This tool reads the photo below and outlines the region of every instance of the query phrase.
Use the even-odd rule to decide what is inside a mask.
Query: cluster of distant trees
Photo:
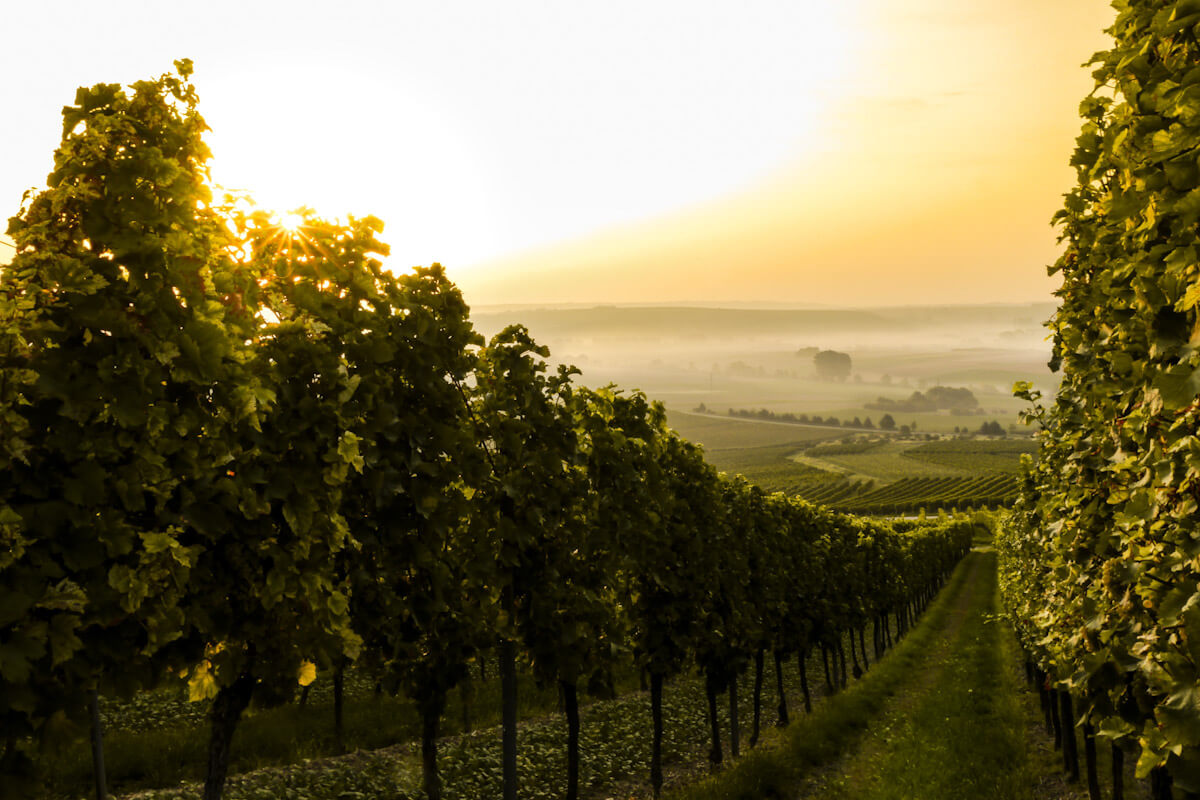
[[[989,421],[982,424],[977,432],[982,435],[999,436],[1006,436],[1006,431],[1002,425],[997,421]]]
[[[908,399],[900,400],[880,397],[875,401],[865,404],[866,409],[905,412],[935,412],[941,410],[948,410],[953,414],[972,414],[983,413],[978,401],[972,392],[964,387],[955,387],[935,386],[925,392],[915,391]]]
[[[813,360],[817,375],[821,380],[830,380],[845,381],[851,374],[852,363],[849,354],[831,350],[819,351],[813,356]]]
[[[849,354],[831,350],[821,350],[816,347],[801,347],[796,352],[796,356],[800,358],[812,358],[818,379],[843,381],[851,376],[852,363]]]
[[[915,421],[898,426],[891,414],[883,414],[877,426],[869,416],[864,420],[856,416],[851,420],[840,420],[835,416],[822,417],[818,415],[796,414],[789,412],[778,414],[765,408],[757,409],[739,409],[729,408],[726,413],[731,417],[787,423],[832,426],[863,430],[897,431],[906,436],[916,431],[917,425]],[[999,422],[994,420],[982,423],[978,429],[972,432],[964,425],[960,431],[958,425],[954,429],[954,433],[973,434],[1005,437],[1008,432]],[[702,402],[693,410],[699,413],[715,413]]]
[[[852,363],[849,354],[831,350],[821,350],[815,347],[804,347],[796,351],[797,357],[812,359],[817,377],[822,380],[833,381],[844,381],[852,376]],[[725,371],[731,376],[748,378],[763,377],[767,375],[767,370],[761,365],[754,366],[738,359],[729,363]],[[775,375],[796,377],[796,373],[783,370],[776,370]],[[861,376],[855,376],[856,381],[861,380]]]
[[[856,416],[851,420],[840,421],[836,416],[823,417],[819,415],[795,414],[788,412],[777,414],[767,409],[740,409],[728,408],[728,416],[788,423],[834,426],[867,430],[896,430],[896,423],[891,416],[885,414],[878,426],[869,417],[864,420]],[[702,403],[695,410],[704,414],[710,410]]]

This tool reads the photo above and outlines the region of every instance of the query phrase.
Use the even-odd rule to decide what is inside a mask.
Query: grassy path
[[[1059,793],[1053,785],[1044,785],[1041,759],[1031,759],[1026,746],[1026,728],[1022,698],[1006,659],[1006,632],[988,615],[995,611],[995,556],[991,553],[973,553],[968,578],[907,685],[884,707],[855,751],[797,795],[806,798],[854,797],[875,800],[895,798],[1008,798],[1049,797]]]
[[[799,800],[944,800],[967,798],[1069,800],[1087,796],[1080,786],[1066,785],[1059,776],[1057,756],[1037,729],[1036,701],[1024,690],[1012,635],[996,619],[995,553],[978,551],[969,555],[918,626],[856,685],[789,729],[787,739],[776,749],[747,755],[738,766],[680,794],[690,800],[777,797]]]

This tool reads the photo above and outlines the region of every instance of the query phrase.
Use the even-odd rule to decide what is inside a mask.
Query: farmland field
[[[884,441],[880,446],[863,453],[854,453],[814,456],[808,454],[794,456],[795,460],[810,466],[851,475],[875,479],[882,482],[890,482],[909,477],[959,477],[972,474],[972,469],[950,466],[927,460],[910,458],[907,453],[925,444],[906,440]],[[929,442],[940,445],[944,442]]]
[[[836,438],[844,434],[841,429],[827,427],[742,419],[683,411],[671,410],[668,414],[668,424],[688,440],[703,445],[707,453],[718,451],[794,443],[801,449],[813,443]]]
[[[803,465],[791,460],[791,456],[813,443],[837,436],[840,431],[818,427],[755,421],[676,411],[669,411],[668,424],[686,439],[703,445],[706,459],[720,470],[733,474],[740,474],[769,491],[783,491],[789,494],[799,494],[801,488],[835,477],[824,470]]]
[[[1021,455],[1036,453],[1036,444],[1031,438],[937,438],[888,436],[877,432],[862,434],[841,429],[670,411],[669,424],[684,437],[705,444],[706,459],[722,471],[739,474],[768,491],[779,491],[852,512],[871,514],[908,513],[926,509],[1005,505],[1014,495]]]
[[[1010,439],[1006,440],[953,440],[926,443],[909,449],[904,454],[906,458],[973,472],[996,471],[1017,473],[1020,465],[1020,456],[1024,454],[1035,455],[1037,451],[1036,443],[1030,439]]]

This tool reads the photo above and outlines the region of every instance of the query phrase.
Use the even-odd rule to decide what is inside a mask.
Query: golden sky
[[[474,304],[577,302],[758,302],[841,305],[1046,300],[1053,285],[1043,270],[1058,250],[1048,220],[1074,179],[1067,163],[1078,126],[1076,107],[1092,83],[1081,63],[1106,43],[1102,32],[1115,14],[1103,0],[1012,0],[1003,4],[939,0],[608,2],[268,2],[217,0],[199,6],[117,0],[102,3],[24,4],[3,12],[8,32],[0,66],[9,78],[0,89],[0,194],[13,214],[25,189],[43,183],[60,130],[59,111],[80,84],[131,81],[165,72],[175,58],[192,57],[219,183],[248,190],[272,208],[310,205],[329,215],[372,213],[385,220],[395,268],[441,260]]]

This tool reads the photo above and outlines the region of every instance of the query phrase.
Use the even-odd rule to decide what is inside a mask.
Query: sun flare
[[[276,224],[286,232],[291,235],[298,235],[305,224],[305,220],[303,216],[296,212],[286,212],[277,215]]]

